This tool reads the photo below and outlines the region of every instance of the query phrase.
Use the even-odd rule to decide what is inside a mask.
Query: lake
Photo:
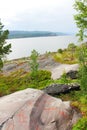
[[[45,37],[29,38],[25,38],[15,39],[11,39],[7,40],[7,43],[11,43],[12,47],[12,51],[7,57],[8,60],[15,59],[19,58],[24,57],[30,56],[32,50],[34,49],[40,53],[40,54],[44,54],[46,52],[54,52],[58,50],[60,48],[64,49],[65,48],[67,47],[69,43],[73,43],[78,44],[77,40],[78,42],[78,39],[74,36],[54,36],[50,37]]]

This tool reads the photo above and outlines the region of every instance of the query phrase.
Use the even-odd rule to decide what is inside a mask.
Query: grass
[[[73,64],[78,63],[78,59],[76,57],[76,53],[73,53],[73,57],[72,58],[72,53],[69,52],[71,51],[66,50],[61,53],[57,52],[54,54],[53,55],[54,60],[57,62],[65,64]]]

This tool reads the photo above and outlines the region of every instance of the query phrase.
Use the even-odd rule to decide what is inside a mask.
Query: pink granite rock
[[[78,113],[70,107],[70,102],[63,102],[61,99],[55,98],[46,94],[42,91],[33,89],[25,89],[27,90],[20,91],[1,98],[0,99],[0,130],[71,130],[72,126],[72,124],[76,122],[77,121],[79,117],[79,113]]]

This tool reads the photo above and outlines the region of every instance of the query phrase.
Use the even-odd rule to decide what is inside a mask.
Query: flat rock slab
[[[77,71],[79,67],[79,65],[77,64],[70,65],[66,64],[63,64],[59,65],[51,70],[52,74],[52,77],[55,81],[55,79],[59,79],[65,71],[67,73],[72,70],[73,71]]]
[[[79,116],[79,114],[74,110],[70,106],[70,102],[64,102],[60,99],[58,99],[48,95],[42,91],[33,89],[25,89],[27,90],[20,91],[0,98],[0,130],[71,130],[72,126],[72,124],[76,122],[78,120]]]

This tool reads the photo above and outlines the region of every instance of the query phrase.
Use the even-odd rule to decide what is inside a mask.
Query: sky
[[[73,10],[73,5],[75,1],[76,0],[0,0],[0,18],[2,23],[4,24],[5,28],[6,29],[11,30],[15,30],[40,31],[46,31],[59,32],[76,33],[77,30],[75,22],[73,16],[76,13],[74,9]]]

